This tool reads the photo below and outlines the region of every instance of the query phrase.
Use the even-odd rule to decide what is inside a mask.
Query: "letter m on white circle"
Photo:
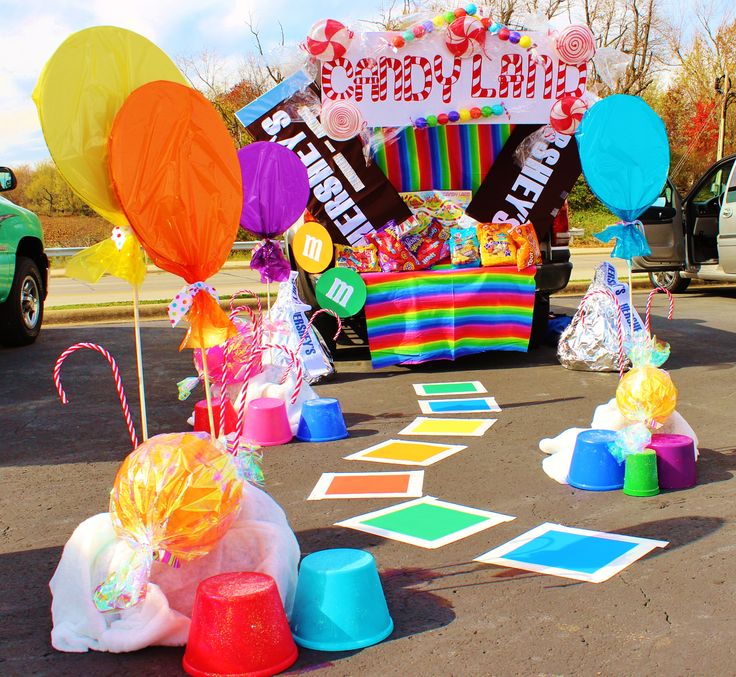
[[[333,301],[337,304],[345,308],[354,292],[354,288],[343,281],[339,279],[335,279],[331,287],[325,296]]]
[[[322,252],[323,244],[321,240],[310,235],[307,235],[305,239],[304,247],[302,252],[303,256],[319,263]]]

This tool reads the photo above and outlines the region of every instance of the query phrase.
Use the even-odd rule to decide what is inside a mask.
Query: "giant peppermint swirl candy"
[[[364,126],[364,120],[360,111],[353,102],[342,100],[327,100],[323,102],[320,120],[322,126],[329,137],[335,140],[342,141],[353,138],[361,132]]]
[[[595,53],[595,46],[594,37],[589,27],[582,24],[573,24],[566,27],[559,32],[555,39],[555,49],[558,55],[563,62],[574,65],[580,65],[592,59]]]
[[[445,42],[447,49],[454,55],[463,58],[467,58],[481,51],[484,44],[487,31],[479,19],[469,16],[463,16],[454,20],[448,27]]]
[[[559,134],[571,135],[575,133],[581,121],[583,116],[588,109],[588,104],[584,99],[568,95],[556,101],[551,110],[550,115],[550,124]]]
[[[307,52],[321,61],[332,61],[345,55],[351,43],[353,36],[353,32],[340,22],[332,19],[318,21],[311,29],[304,46]]]

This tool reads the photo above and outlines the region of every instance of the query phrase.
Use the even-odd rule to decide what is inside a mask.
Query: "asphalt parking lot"
[[[673,346],[667,366],[679,391],[678,410],[699,434],[701,450],[698,487],[648,498],[631,498],[619,492],[592,493],[556,484],[541,471],[538,441],[572,427],[589,425],[594,408],[614,396],[617,375],[567,371],[557,363],[553,347],[542,347],[527,353],[490,353],[457,361],[371,371],[364,348],[341,347],[336,378],[316,391],[340,399],[351,434],[347,440],[323,444],[294,443],[266,451],[264,467],[267,489],[286,511],[304,554],[331,547],[361,547],[375,554],[396,628],[387,641],[359,652],[325,653],[304,650],[291,672],[331,675],[734,675],[734,568],[736,437],[732,411],[736,385],[736,292],[710,289],[678,297],[674,320],[667,323],[664,297],[655,302],[653,330]],[[0,427],[5,433],[0,444],[0,578],[3,582],[0,633],[0,672],[4,675],[180,675],[182,649],[153,648],[130,654],[62,654],[51,649],[48,583],[67,537],[82,519],[105,510],[114,473],[130,447],[107,365],[98,355],[80,354],[68,361],[63,379],[72,403],[60,406],[50,376],[55,358],[68,345],[84,339],[105,345],[117,358],[135,411],[134,360],[130,326],[116,325],[46,327],[36,345],[22,350],[0,350]],[[379,464],[344,461],[343,456],[393,436],[419,413],[412,383],[480,379],[502,407],[497,423],[482,437],[471,439],[466,450],[425,469],[424,493],[454,502],[513,515],[518,519],[436,550],[427,550],[334,526],[337,521],[398,502],[387,499],[305,502],[321,472],[384,469]],[[670,545],[649,555],[606,583],[592,584],[475,563],[473,558],[538,524],[549,522],[670,541]],[[176,381],[192,373],[190,355],[177,352],[180,334],[159,322],[143,325],[151,434],[185,429],[191,406],[177,401]],[[573,313],[579,299],[568,297],[553,300],[553,311]],[[635,303],[643,309],[647,296],[639,294]]]

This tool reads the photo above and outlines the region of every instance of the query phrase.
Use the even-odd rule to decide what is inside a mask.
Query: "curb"
[[[44,310],[43,324],[47,326],[55,326],[91,323],[108,323],[133,322],[133,304],[111,306],[94,306],[69,309],[60,309],[48,308]],[[168,303],[148,303],[139,305],[139,316],[142,321],[168,321]],[[250,297],[237,300],[240,304],[253,308],[257,308],[257,301]],[[229,301],[220,301],[220,306],[225,312],[229,312],[230,308]]]

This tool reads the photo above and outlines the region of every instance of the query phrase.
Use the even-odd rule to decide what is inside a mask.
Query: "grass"
[[[588,210],[580,210],[574,211],[571,209],[569,214],[570,228],[579,228],[584,230],[584,235],[574,237],[573,243],[575,247],[602,247],[606,245],[594,237],[594,233],[598,233],[606,227],[619,221],[617,217],[603,208]]]

